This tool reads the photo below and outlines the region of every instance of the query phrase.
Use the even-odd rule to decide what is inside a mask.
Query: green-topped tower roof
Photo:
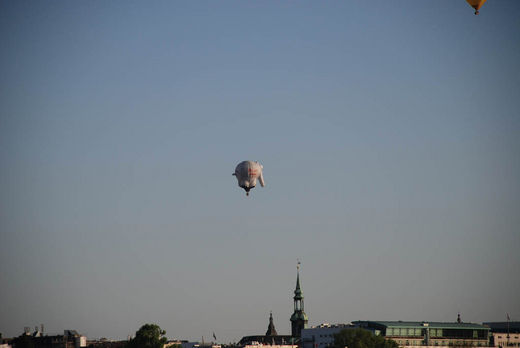
[[[308,322],[308,318],[304,310],[304,301],[303,292],[301,288],[300,281],[299,273],[300,267],[300,263],[298,260],[297,265],[297,276],[296,287],[294,293],[294,311],[290,319],[291,323],[292,335],[294,337],[301,337],[301,330],[306,327]]]

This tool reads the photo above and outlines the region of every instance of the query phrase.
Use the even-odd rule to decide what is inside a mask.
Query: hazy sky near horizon
[[[43,325],[50,334],[73,328],[91,338],[125,338],[147,322],[159,323],[169,338],[199,340],[216,334],[219,342],[237,342],[243,335],[265,334],[271,310],[279,334],[289,334],[297,257],[302,261],[301,278],[310,325],[365,320],[455,321],[458,311],[465,322],[503,321],[508,311],[512,319],[520,320],[520,2],[516,0],[488,0],[477,17],[465,1],[353,1],[1,1],[0,7],[0,332],[6,337],[19,335],[25,326]],[[238,162],[248,159],[262,162],[267,186],[255,188],[247,198],[231,175]]]

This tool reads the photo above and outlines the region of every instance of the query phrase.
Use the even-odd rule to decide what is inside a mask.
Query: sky
[[[19,336],[25,327],[44,324],[46,333],[57,334],[72,328],[91,338],[125,339],[146,323],[158,323],[170,339],[210,340],[214,332],[220,343],[236,342],[244,335],[265,334],[271,310],[278,333],[289,334],[298,259],[309,325],[367,320],[454,321],[460,311],[463,321],[472,322],[520,320],[520,67],[520,2],[516,0],[489,0],[477,17],[465,1],[80,1],[5,1],[0,2],[0,329],[4,337]],[[242,160],[256,160],[263,164],[266,187],[256,187],[248,198],[231,173]]]

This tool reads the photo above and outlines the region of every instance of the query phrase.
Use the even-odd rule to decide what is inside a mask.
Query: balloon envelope
[[[487,0],[466,0],[468,4],[474,8],[476,12],[474,13],[477,14],[478,14],[479,10],[486,1]]]
[[[238,185],[245,190],[247,195],[249,195],[249,191],[256,186],[257,178],[263,188],[265,184],[262,171],[264,167],[259,163],[255,161],[243,161],[238,164],[233,175],[237,176]]]

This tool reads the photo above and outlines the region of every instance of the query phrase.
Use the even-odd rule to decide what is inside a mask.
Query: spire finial
[[[303,296],[302,295],[301,287],[300,285],[299,272],[301,263],[298,258],[297,261],[297,277],[296,284],[295,295],[299,297]]]

